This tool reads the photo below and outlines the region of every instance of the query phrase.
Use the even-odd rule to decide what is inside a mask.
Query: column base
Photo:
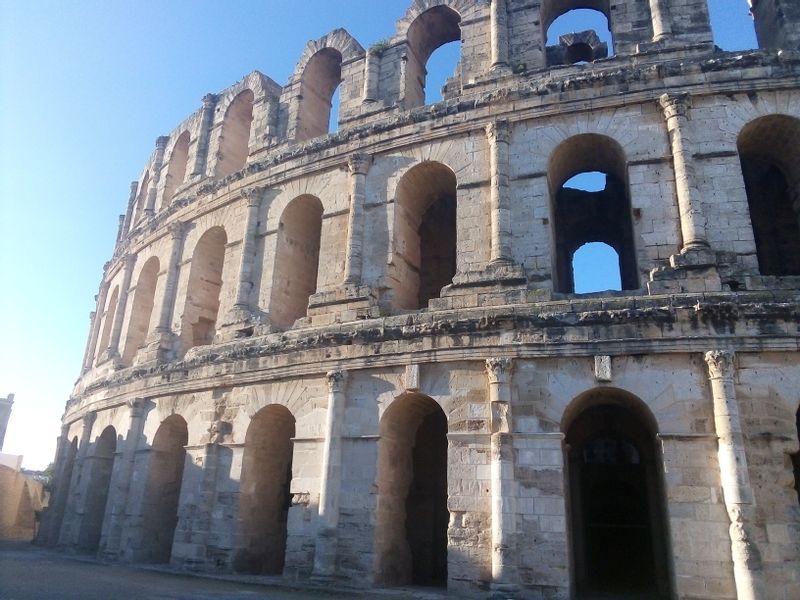
[[[176,358],[180,344],[180,337],[172,331],[162,332],[157,331],[147,339],[145,347],[140,349],[135,356],[133,362],[134,366],[152,362],[168,362]]]
[[[370,287],[356,284],[345,284],[337,289],[315,293],[310,297],[306,320],[310,326],[323,326],[335,323],[355,321],[361,319],[376,318],[380,316],[377,298]]]
[[[484,269],[459,273],[454,276],[453,282],[442,289],[440,297],[430,300],[429,307],[433,310],[451,310],[460,308],[498,306],[550,299],[551,291],[542,289],[536,290],[529,289],[527,277],[522,266],[509,261],[499,260],[487,264]]]
[[[649,295],[684,293],[715,292],[722,291],[722,282],[719,271],[716,253],[709,248],[702,247],[688,248],[669,258],[669,266],[655,268],[650,271],[650,280],[646,283]]]
[[[226,313],[217,329],[214,341],[214,343],[223,343],[245,338],[268,333],[271,331],[271,327],[268,315],[260,310],[247,307],[235,306]]]
[[[491,582],[489,588],[490,591],[489,596],[490,600],[514,600],[520,597],[520,587],[516,584],[497,582]]]

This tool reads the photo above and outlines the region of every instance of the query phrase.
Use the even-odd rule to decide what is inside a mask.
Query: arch
[[[449,518],[447,505],[447,418],[441,407],[430,397],[414,392],[397,398],[385,412],[381,420],[376,487],[378,491],[375,533],[375,583],[391,586],[411,584],[447,586],[447,529]]]
[[[396,190],[395,213],[394,220],[393,261],[395,272],[393,279],[394,307],[400,309],[416,309],[426,307],[431,299],[439,297],[442,288],[451,283],[456,271],[457,227],[457,182],[455,173],[441,162],[425,161],[410,169],[399,181]]]
[[[773,276],[800,275],[800,119],[786,115],[774,114],[758,118],[745,125],[738,137],[737,144],[753,230],[760,273]]]
[[[252,90],[246,89],[237,95],[228,107],[223,120],[219,141],[215,174],[216,178],[223,178],[244,168],[249,154],[249,146],[250,134],[253,117],[254,94]]]
[[[641,287],[637,269],[626,158],[621,146],[614,139],[598,134],[580,134],[564,141],[552,153],[547,168],[553,218],[555,288],[557,292],[574,293],[574,282],[572,268],[573,257],[576,250],[588,242],[602,242],[612,247],[618,255],[621,286],[623,290],[633,290]],[[601,191],[587,191],[566,186],[565,182],[582,173],[599,173],[606,177],[605,186]]]
[[[146,208],[149,191],[150,180],[149,169],[145,173],[139,188],[136,198],[134,216],[131,222],[130,228],[133,229],[138,222],[144,215],[145,208]]]
[[[273,325],[280,328],[290,328],[296,320],[306,316],[309,298],[316,291],[320,252],[323,206],[318,197],[306,194],[293,199],[284,210],[279,221],[270,306],[270,318]]]
[[[461,14],[449,6],[442,4],[427,9],[411,21],[406,33],[406,37],[408,48],[405,64],[404,96],[405,107],[410,108],[423,105],[426,101],[425,92],[425,85],[427,73],[426,66],[429,58],[438,48],[448,43],[461,40]]]
[[[149,460],[148,473],[143,502],[142,541],[140,558],[142,562],[155,563],[166,563],[170,561],[174,535],[178,519],[178,507],[186,454],[185,447],[188,442],[188,425],[181,415],[173,414],[162,421],[153,439]]]
[[[642,401],[631,394],[615,388],[596,388],[577,397],[567,409],[562,420],[568,469],[569,508],[574,584],[577,598],[593,598],[599,594],[629,594],[656,599],[671,598],[667,534],[661,466],[662,462],[656,438],[657,428],[653,415]]]
[[[86,500],[85,507],[79,530],[77,547],[79,551],[93,554],[98,551],[106,509],[111,481],[117,442],[116,431],[113,426],[108,426],[103,431],[94,444],[94,450],[87,462],[89,481],[86,491]]]
[[[122,360],[123,365],[130,365],[137,351],[143,347],[150,329],[150,323],[154,306],[155,293],[160,265],[158,257],[150,257],[142,268],[135,289],[134,296]]]
[[[160,208],[162,209],[168,206],[175,194],[175,190],[184,182],[187,170],[188,156],[190,141],[190,135],[188,131],[183,131],[175,142],[169,159],[166,178],[165,185]]]
[[[240,488],[240,498],[234,566],[235,571],[257,574],[279,575],[283,572],[287,535],[287,520],[291,497],[293,438],[295,434],[295,418],[285,406],[273,404],[260,410],[252,419],[246,434]]]
[[[182,320],[182,329],[181,336],[183,354],[192,347],[210,344],[214,339],[220,303],[220,294],[223,283],[223,272],[227,239],[225,231],[221,226],[215,226],[206,231],[199,239],[193,252]]]
[[[331,117],[332,99],[336,90],[342,82],[342,66],[343,58],[341,52],[334,48],[327,47],[319,50],[309,59],[300,77],[300,93],[297,116],[296,141],[303,141],[328,134]]]
[[[578,5],[565,10],[560,2],[557,7],[550,4],[545,7],[549,19],[551,15],[556,15],[542,31],[542,38],[545,45],[546,61],[548,65],[569,65],[581,62],[592,62],[598,59],[606,58],[613,55],[613,40],[608,9],[595,8],[586,4],[604,5],[608,7],[608,2],[578,3]]]
[[[115,286],[107,303],[105,313],[103,319],[103,326],[99,342],[96,351],[96,365],[99,364],[105,351],[108,347],[118,302],[119,290],[119,286]]]
[[[611,20],[610,0],[542,0],[540,11],[540,21],[543,34],[542,39],[546,40],[547,33],[554,21],[563,15],[574,10],[587,9],[596,11],[604,15],[610,24]]]

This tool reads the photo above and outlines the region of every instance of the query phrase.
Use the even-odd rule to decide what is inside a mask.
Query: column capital
[[[357,153],[349,156],[347,160],[348,169],[353,174],[366,175],[372,162],[372,156],[364,153]]]
[[[90,412],[83,415],[82,420],[83,425],[85,429],[84,430],[90,429],[94,423],[96,416],[96,412]]]
[[[211,93],[207,93],[209,94],[204,95],[202,99],[203,107],[205,108],[209,108],[213,107],[216,103],[218,99],[217,95]]]
[[[508,383],[513,367],[513,359],[509,358],[490,358],[485,361],[487,375],[490,383],[494,384],[503,383]]]
[[[347,372],[342,370],[330,370],[325,375],[328,387],[330,393],[342,392],[347,379]]]
[[[510,132],[509,121],[502,119],[488,123],[485,127],[486,134],[489,140],[493,140],[498,143],[509,143],[510,139]]]
[[[686,117],[691,104],[691,96],[687,93],[664,93],[659,98],[659,103],[666,119],[668,120],[675,117]]]
[[[266,186],[256,186],[254,187],[246,188],[241,191],[241,196],[247,200],[247,206],[250,207],[258,206],[261,202],[265,191],[269,188]]]
[[[169,140],[169,136],[160,136],[156,138],[155,144],[156,148],[161,149],[163,150],[166,146]]]
[[[131,269],[135,263],[137,258],[137,254],[127,253],[122,258],[123,266],[127,269]]]
[[[732,379],[735,372],[735,354],[733,351],[719,350],[705,352],[704,359],[708,366],[709,376],[712,379]]]
[[[131,417],[134,418],[142,416],[144,410],[148,402],[147,398],[136,397],[138,398],[127,399],[126,404],[129,409]]]
[[[181,221],[174,221],[167,226],[167,230],[168,230],[173,240],[180,240],[184,238],[188,230],[188,223]]]

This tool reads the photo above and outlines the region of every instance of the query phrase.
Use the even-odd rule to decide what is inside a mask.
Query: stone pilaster
[[[486,132],[489,145],[490,167],[491,245],[491,263],[511,264],[511,212],[509,202],[509,154],[510,132],[508,121],[501,120],[486,125]]]
[[[202,98],[201,120],[201,124],[197,142],[195,161],[190,177],[193,179],[199,179],[205,176],[205,170],[206,172],[210,137],[214,118],[214,112],[218,99],[217,95],[211,94],[207,94]]]
[[[510,591],[516,582],[516,570],[514,564],[515,546],[516,501],[514,471],[513,427],[511,408],[511,378],[513,362],[510,358],[492,358],[486,360],[486,371],[489,383],[489,394],[491,421],[491,463],[492,549],[492,587],[499,591]]]
[[[669,37],[672,35],[672,30],[669,9],[664,0],[649,0],[653,31],[653,41],[657,42]]]
[[[706,222],[697,186],[689,133],[688,116],[690,101],[688,94],[663,94],[659,99],[669,134],[673,160],[681,230],[683,243],[682,252],[694,249],[707,249]]]
[[[149,185],[144,214],[150,219],[155,213],[155,203],[158,190],[158,184],[160,179],[166,145],[169,140],[169,136],[159,136],[156,140],[156,151],[153,164],[151,180]]]
[[[244,230],[241,245],[241,256],[237,284],[237,294],[235,304],[222,320],[218,337],[219,342],[243,336],[246,330],[264,321],[264,316],[257,308],[252,305],[251,298],[254,283],[253,278],[256,255],[256,238],[261,207],[265,188],[258,187],[245,190],[241,193],[247,204]]]
[[[90,334],[85,351],[83,365],[83,371],[84,373],[91,369],[95,361],[96,351],[103,311],[106,301],[109,287],[109,283],[106,278],[108,264],[107,262],[104,271],[103,280],[100,285],[98,293],[96,297],[96,309],[91,315],[91,323]]]
[[[360,285],[362,276],[364,227],[364,207],[366,195],[366,177],[371,161],[371,157],[363,154],[357,154],[349,157],[348,164],[350,175],[350,202],[348,222],[348,229],[344,283],[352,285]]]
[[[314,561],[314,575],[318,577],[329,577],[335,574],[336,568],[337,540],[337,530],[339,518],[340,492],[342,469],[342,434],[345,406],[345,391],[347,376],[345,371],[331,371],[326,374],[328,389],[328,402],[319,504],[319,520]]]
[[[108,559],[114,559],[119,556],[121,549],[123,524],[128,514],[129,494],[134,471],[134,467],[136,452],[143,430],[145,413],[149,400],[142,398],[135,398],[127,401],[129,412],[129,423],[123,446],[119,463],[115,463],[115,467],[113,471],[108,502],[111,506],[108,512],[110,519],[109,523],[105,525],[100,544],[100,555]]]
[[[362,103],[373,102],[377,101],[379,80],[380,62],[380,54],[371,50],[366,53],[364,73],[364,85]]]
[[[734,572],[738,600],[766,600],[763,570],[760,554],[754,536],[754,525],[755,501],[748,470],[744,438],[742,431],[734,382],[735,368],[734,353],[726,351],[712,351],[705,354],[713,396],[715,425],[718,442],[718,455],[724,499],[730,522],[730,533]]]
[[[97,413],[91,412],[83,416],[83,427],[71,479],[69,484],[67,501],[58,542],[59,545],[72,546],[76,543],[85,501],[85,488],[87,484],[87,475],[84,471],[92,428]]]
[[[188,228],[186,223],[179,221],[175,221],[168,226],[171,237],[171,244],[170,257],[166,275],[163,298],[159,310],[158,322],[147,342],[147,347],[138,354],[134,362],[138,364],[152,360],[165,360],[171,357],[177,343],[176,336],[171,327],[177,292],[177,285],[183,246]]]
[[[127,302],[132,276],[132,272],[136,262],[136,255],[128,255],[123,258],[124,263],[123,268],[123,281],[121,286],[113,321],[111,334],[108,347],[105,349],[100,362],[114,361],[115,366],[118,365],[120,358],[119,346],[122,328],[127,308]]]
[[[491,23],[490,27],[491,43],[491,70],[496,71],[508,68],[508,18],[506,0],[493,0],[491,3]]]
[[[130,185],[130,189],[126,213],[125,214],[123,229],[126,234],[131,229],[131,222],[136,201],[136,195],[138,187],[138,181],[133,181]]]

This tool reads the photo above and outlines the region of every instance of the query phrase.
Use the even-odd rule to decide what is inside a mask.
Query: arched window
[[[426,97],[427,69],[429,59],[436,50],[448,43],[455,42],[460,46],[461,34],[460,24],[461,18],[459,14],[447,6],[436,6],[420,14],[409,27],[407,32],[408,50],[405,65],[404,98],[406,109],[422,105],[429,101]],[[453,48],[449,54],[453,54]]]
[[[190,136],[188,131],[184,131],[178,138],[173,146],[168,165],[165,185],[160,208],[166,208],[169,204],[173,197],[177,188],[184,182],[187,166]]]
[[[800,119],[782,115],[771,115],[757,119],[745,126],[738,138],[738,147],[756,246],[760,274],[777,276],[800,275]]]
[[[569,479],[570,524],[577,599],[610,595],[633,596],[657,600],[671,598],[666,550],[666,531],[660,457],[652,417],[640,402],[613,390],[602,389],[578,401],[582,410],[566,423],[565,434]]]
[[[170,561],[174,536],[178,518],[178,508],[186,453],[185,448],[188,442],[188,427],[186,421],[179,415],[171,415],[161,423],[153,439],[142,508],[143,515],[142,528],[143,532],[141,552],[138,561],[149,563],[166,563]]]
[[[249,145],[251,125],[253,120],[253,109],[254,95],[252,91],[248,89],[238,94],[228,107],[223,122],[220,137],[215,176],[219,178],[223,178],[244,168],[249,154]]]
[[[618,256],[617,270],[622,289],[631,290],[639,287],[627,177],[626,159],[620,146],[610,138],[595,134],[582,134],[563,142],[551,156],[548,174],[551,195],[555,249],[555,288],[557,292],[576,293],[573,275],[573,261],[576,250],[589,243],[597,242],[610,246]],[[603,262],[609,268],[609,262]]]
[[[146,171],[141,183],[136,197],[134,213],[130,228],[133,229],[138,222],[144,215],[144,211],[146,207],[149,193],[149,188],[150,182],[149,171]]]
[[[223,227],[211,227],[198,241],[193,254],[182,321],[182,347],[184,353],[192,347],[211,344],[214,338],[220,303],[220,293],[223,283],[222,279],[227,238]]]
[[[253,418],[246,432],[240,489],[240,501],[234,569],[239,572],[257,574],[280,575],[283,570],[286,546],[288,509],[291,503],[290,487],[292,475],[293,438],[295,434],[295,419],[286,407],[279,405],[270,405],[260,410]]]
[[[393,279],[394,307],[400,309],[416,309],[426,307],[431,299],[439,297],[442,288],[451,283],[456,271],[456,252],[457,182],[453,171],[441,163],[426,161],[412,168],[400,179],[396,191],[394,226],[393,261],[394,270]]]
[[[113,426],[108,426],[103,431],[94,444],[94,450],[89,458],[85,467],[88,473],[89,481],[86,491],[86,499],[85,508],[79,531],[77,547],[79,551],[92,554],[97,552],[100,541],[113,469],[116,446],[116,431]]]
[[[337,115],[332,113],[332,108],[334,93],[339,89],[342,78],[342,54],[334,48],[323,48],[312,56],[306,65],[301,77],[300,92],[300,97],[298,105],[296,141],[302,141],[325,135],[331,131],[331,124],[335,122]]]
[[[303,195],[291,201],[281,215],[278,232],[270,307],[270,318],[273,325],[279,328],[287,328],[292,326],[296,320],[306,315],[310,296],[316,292],[320,250],[323,207],[319,199],[310,195]]]
[[[589,62],[613,55],[613,46],[609,20],[610,9],[608,0],[569,0],[563,1],[545,0],[542,4],[540,16],[548,66]]]
[[[157,257],[150,257],[142,268],[134,292],[134,297],[122,359],[123,365],[130,365],[137,351],[144,346],[147,335],[150,330],[150,323],[153,311],[155,292],[160,265]]]
[[[410,394],[397,399],[386,411],[381,420],[376,488],[378,492],[375,532],[375,581],[381,585],[396,586],[411,584],[431,586],[447,586],[447,529],[449,518],[447,503],[447,418],[441,407],[430,397],[419,394]]]
[[[103,319],[102,331],[95,355],[99,361],[94,364],[99,364],[100,359],[107,348],[109,343],[118,302],[119,290],[117,285],[113,291],[107,302],[105,312]]]

